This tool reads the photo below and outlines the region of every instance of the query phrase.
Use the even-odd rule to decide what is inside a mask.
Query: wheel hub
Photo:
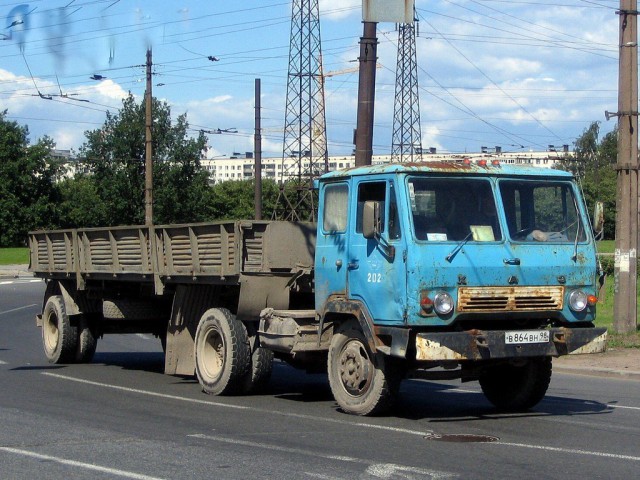
[[[340,355],[340,376],[344,389],[351,395],[356,396],[360,396],[366,392],[370,387],[373,371],[373,366],[365,347],[361,342],[353,340],[346,344]]]
[[[56,315],[52,314],[48,318],[43,327],[44,329],[44,337],[45,345],[49,351],[53,352],[57,347],[59,339],[58,338],[58,319]]]
[[[217,330],[213,329],[208,332],[202,349],[203,359],[204,360],[202,364],[206,373],[211,379],[215,379],[221,374],[224,360],[224,351],[225,347],[223,338]]]

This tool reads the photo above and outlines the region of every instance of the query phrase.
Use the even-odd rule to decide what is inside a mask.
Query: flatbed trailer
[[[255,337],[255,325],[263,308],[289,309],[293,304],[307,311],[313,309],[311,280],[315,242],[314,224],[271,221],[235,221],[154,227],[140,226],[30,232],[30,271],[49,282],[45,301],[56,294],[62,296],[71,325],[78,330],[76,336],[91,336],[88,356],[84,347],[77,351],[71,345],[67,348],[57,342],[58,328],[39,317],[38,322],[43,328],[45,351],[51,361],[90,361],[98,338],[107,333],[152,333],[160,338],[166,350],[166,373],[193,375],[195,369],[193,350],[197,321],[213,300],[217,307],[232,311],[239,320],[247,322]],[[48,319],[58,321],[57,316]]]

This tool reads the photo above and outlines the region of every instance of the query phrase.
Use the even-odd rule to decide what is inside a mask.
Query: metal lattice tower
[[[283,159],[280,180],[280,192],[273,218],[288,220],[315,219],[316,202],[311,184],[314,178],[328,171],[328,162],[321,45],[318,0],[293,0],[291,26],[287,92],[283,149]],[[285,194],[284,180],[294,178],[296,192],[294,196]],[[286,169],[284,159],[292,157],[296,161]]]
[[[421,130],[417,70],[416,47],[416,20],[412,23],[399,24],[399,31],[396,78],[392,148],[392,162],[417,162],[422,161]]]

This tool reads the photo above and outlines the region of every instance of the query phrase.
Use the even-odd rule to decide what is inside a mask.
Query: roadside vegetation
[[[28,264],[29,260],[29,252],[28,248],[0,248],[0,265],[21,265]]]

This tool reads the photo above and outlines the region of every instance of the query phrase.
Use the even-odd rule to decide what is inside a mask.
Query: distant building
[[[444,162],[461,161],[467,158],[473,161],[481,159],[493,160],[497,158],[502,164],[523,165],[551,168],[555,166],[561,158],[573,157],[573,152],[569,152],[567,148],[560,151],[553,150],[530,152],[504,152],[497,147],[491,153],[483,146],[483,151],[476,153],[438,153],[432,148],[423,153],[423,161],[440,161]],[[252,154],[248,153],[243,155],[235,153],[230,157],[209,159],[201,159],[202,167],[209,172],[209,177],[212,184],[227,181],[249,180],[254,178],[255,161]],[[262,177],[279,181],[284,168],[284,181],[295,178],[295,166],[297,159],[276,157],[276,158],[262,158]],[[346,169],[355,166],[355,157],[352,155],[330,156],[327,163],[330,171]],[[391,155],[372,155],[373,165],[391,163]],[[305,167],[303,158],[303,168]]]
[[[474,161],[481,159],[493,160],[497,158],[502,164],[523,165],[551,168],[555,166],[561,158],[573,158],[573,152],[568,151],[568,146],[557,152],[551,145],[549,150],[545,151],[525,152],[504,152],[496,146],[491,152],[486,147],[482,147],[481,152],[473,153],[437,153],[436,149],[432,148],[423,152],[423,161],[457,162],[466,159]],[[201,159],[201,166],[209,173],[209,183],[214,184],[226,181],[250,180],[254,178],[255,162],[252,151],[243,154],[235,152],[230,157],[207,159]],[[262,159],[262,178],[280,180],[284,169],[284,181],[295,178],[295,171],[296,159],[290,158],[273,157]],[[54,150],[50,153],[51,158],[58,159],[64,163],[66,170],[64,177],[69,178],[85,170],[80,159],[72,156],[71,151],[67,150]],[[351,168],[355,166],[355,157],[350,155],[329,156],[328,161],[329,171]],[[373,165],[391,163],[391,155],[373,155],[372,160]],[[309,166],[303,162],[303,169]]]

